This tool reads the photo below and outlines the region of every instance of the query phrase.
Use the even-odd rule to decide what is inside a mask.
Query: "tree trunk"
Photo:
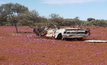
[[[16,33],[18,33],[18,30],[17,23],[13,23],[15,24]]]

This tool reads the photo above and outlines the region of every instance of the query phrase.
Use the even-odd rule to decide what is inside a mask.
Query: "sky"
[[[36,10],[39,14],[41,16],[49,17],[50,14],[55,14],[53,13],[58,14],[62,17],[65,18],[72,18],[79,17],[79,19],[83,20],[87,20],[87,18],[103,19],[107,20],[107,0],[0,0],[0,6],[1,4],[12,3],[17,3],[25,6],[29,8],[29,10]]]

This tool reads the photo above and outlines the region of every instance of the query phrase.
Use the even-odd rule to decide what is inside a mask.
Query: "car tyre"
[[[55,39],[60,40],[62,39],[62,34],[58,34],[57,38]]]

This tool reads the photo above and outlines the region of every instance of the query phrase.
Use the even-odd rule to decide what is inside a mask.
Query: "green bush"
[[[88,22],[90,21],[85,22],[85,25],[90,26],[107,26],[107,21],[105,20],[91,20],[93,21]]]

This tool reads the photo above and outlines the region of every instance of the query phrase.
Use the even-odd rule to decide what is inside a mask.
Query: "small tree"
[[[24,12],[28,11],[28,8],[22,5],[15,3],[17,4],[9,3],[8,4],[4,4],[0,6],[0,13],[1,11],[0,15],[3,16],[3,14],[5,18],[6,17],[11,24],[15,26],[16,30],[17,34],[18,32],[17,24],[19,21],[18,20],[18,16],[19,14],[23,14]]]
[[[88,18],[87,21],[89,21],[89,22],[96,19],[92,18]]]
[[[51,22],[55,22],[59,24],[57,25],[61,25],[61,24],[64,20],[62,17],[57,14],[51,14],[50,16],[50,20]]]

